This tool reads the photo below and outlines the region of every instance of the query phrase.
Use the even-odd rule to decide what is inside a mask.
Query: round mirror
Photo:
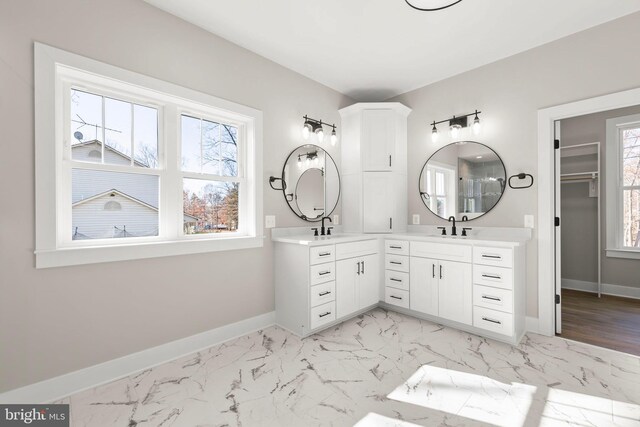
[[[436,215],[444,219],[454,216],[459,221],[465,216],[470,220],[480,217],[488,212],[499,202],[506,187],[506,169],[499,155],[486,145],[477,142],[463,141],[444,146],[430,157],[423,167],[419,179],[419,185],[420,197],[427,208]]]
[[[336,208],[340,194],[340,179],[337,167],[332,157],[319,146],[309,144],[298,147],[289,155],[283,168],[282,177],[284,182],[283,191],[286,200],[291,210],[300,218],[312,222],[320,221],[325,216],[329,216]]]

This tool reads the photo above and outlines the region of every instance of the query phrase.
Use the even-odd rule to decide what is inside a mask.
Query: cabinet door
[[[388,171],[392,170],[393,155],[395,150],[395,113],[391,110],[363,110],[362,129],[362,153],[363,171]]]
[[[410,309],[434,316],[439,316],[439,306],[438,295],[439,291],[438,282],[438,276],[439,266],[437,260],[424,258],[410,257]]]
[[[472,264],[448,261],[440,261],[437,273],[439,279],[439,316],[454,321],[466,324],[471,325],[473,321],[472,312],[472,293],[473,289],[472,282]]]
[[[392,221],[394,209],[393,202],[393,184],[391,172],[365,172],[363,178],[363,233],[389,233],[393,231],[393,225]]]
[[[360,259],[353,258],[336,262],[336,310],[337,318],[347,316],[359,309],[358,282],[359,275],[358,272],[360,268],[359,263]]]
[[[378,303],[380,300],[380,287],[379,260],[378,255],[370,255],[360,258],[362,267],[362,274],[358,277],[359,281],[359,308],[362,309]]]

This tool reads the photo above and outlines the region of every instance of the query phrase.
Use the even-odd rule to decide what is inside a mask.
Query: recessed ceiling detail
[[[324,0],[320,2],[293,0],[248,1],[229,0],[144,0],[149,3],[205,29],[221,37],[360,101],[380,101],[490,63],[640,10],[640,0],[466,0],[435,12],[417,12],[401,0]],[[456,0],[408,0],[414,5],[436,7],[454,3]]]

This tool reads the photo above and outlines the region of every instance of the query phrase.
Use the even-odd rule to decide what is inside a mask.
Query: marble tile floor
[[[71,426],[141,426],[391,426],[564,426],[640,426],[640,358],[557,338],[530,334],[516,347],[382,309],[375,310],[303,340],[278,327],[272,327],[87,391],[70,396],[59,402],[71,404]]]

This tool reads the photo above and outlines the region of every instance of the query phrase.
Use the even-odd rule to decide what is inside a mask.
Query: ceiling
[[[640,10],[640,0],[464,0],[451,8],[435,12],[422,12],[411,9],[403,0],[328,0],[318,1],[284,0],[145,0],[145,1],[260,55],[358,100],[365,101],[380,101],[472,69]]]

